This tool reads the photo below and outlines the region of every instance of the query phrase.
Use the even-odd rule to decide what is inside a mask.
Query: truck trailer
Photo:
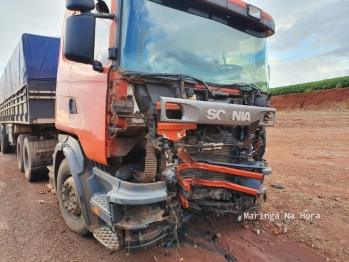
[[[266,39],[274,34],[275,24],[271,16],[257,7],[238,0],[112,0],[95,2],[91,0],[66,0],[66,12],[61,39],[27,34],[23,35],[0,80],[1,153],[16,152],[18,167],[30,182],[40,179],[47,173],[56,194],[62,215],[68,227],[77,234],[85,235],[90,232],[104,245],[113,251],[123,247],[130,251],[146,248],[174,238],[181,227],[196,213],[214,212],[234,214],[240,221],[244,212],[259,213],[261,201],[266,200],[267,188],[263,184],[264,178],[273,172],[263,157],[266,150],[266,127],[275,125],[276,110],[270,107],[269,74]]]
[[[56,130],[54,125],[55,121],[55,104],[57,71],[60,42],[59,38],[46,37],[29,34],[23,34],[0,79],[0,121],[1,125],[0,140],[0,149],[4,154],[9,153],[12,147],[16,146],[18,165],[19,169],[24,173],[24,165],[26,165],[25,172],[26,176],[29,181],[33,181],[41,178],[46,169],[44,165],[52,165],[52,158],[53,150],[57,142]],[[24,145],[25,149],[24,159],[23,160],[22,153]]]

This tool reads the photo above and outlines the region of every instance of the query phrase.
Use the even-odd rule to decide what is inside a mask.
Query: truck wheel
[[[8,134],[4,134],[6,135],[2,135],[1,138],[1,150],[3,154],[6,154],[10,152],[10,146],[8,136]]]
[[[0,151],[2,151],[2,136],[6,134],[5,126],[4,125],[0,125]]]
[[[54,139],[46,140],[41,140],[34,136],[26,136],[24,140],[23,149],[22,151],[25,175],[28,181],[30,182],[41,179],[44,175],[48,173],[47,165],[48,166],[52,165],[53,161],[52,156],[54,152],[56,145],[58,141]]]
[[[24,166],[23,153],[23,149],[24,141],[25,137],[30,136],[26,134],[22,134],[18,136],[16,146],[16,152],[18,167],[21,173],[22,172],[23,174],[24,170]]]
[[[89,231],[86,226],[82,213],[78,194],[74,180],[72,176],[68,161],[64,159],[61,164],[58,171],[57,182],[57,193],[60,209],[64,219],[68,227],[75,233],[79,235],[83,236],[89,233]]]
[[[27,178],[28,182],[31,182],[39,180],[42,178],[42,172],[33,172],[32,169],[32,161],[34,157],[35,152],[30,148],[29,143],[29,139],[28,141],[29,136],[25,138],[24,141],[22,152],[23,156],[23,161],[25,176]],[[30,140],[34,140],[38,138],[32,137],[30,137]]]

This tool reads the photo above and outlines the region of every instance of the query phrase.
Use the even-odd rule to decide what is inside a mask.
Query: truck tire
[[[81,211],[81,207],[78,194],[74,180],[72,176],[68,161],[64,159],[61,164],[58,171],[57,180],[57,188],[56,192],[61,212],[66,223],[70,230],[79,235],[83,236],[88,234],[89,232],[88,228],[87,228]]]
[[[30,136],[27,134],[22,134],[18,136],[16,146],[16,152],[18,167],[20,171],[20,172],[24,173],[24,168],[23,151],[24,141],[25,137]]]
[[[30,142],[38,140],[38,138],[30,136],[29,136],[24,139],[23,150],[23,160],[25,176],[29,183],[30,182],[31,182],[39,180],[42,178],[42,173],[40,172],[33,172],[32,167],[32,162],[34,157],[33,155],[35,152],[30,148],[28,139],[30,139]]]
[[[6,134],[5,126],[4,125],[0,125],[0,151],[2,151],[2,136]]]
[[[4,134],[6,135],[2,135],[1,138],[1,150],[3,154],[8,154],[10,151],[10,146],[8,136],[8,134]]]
[[[23,159],[25,175],[28,181],[31,182],[41,179],[44,175],[48,173],[47,166],[52,165],[52,156],[54,152],[55,147],[57,143],[57,140],[41,140],[34,136],[28,136],[24,138],[23,153]]]

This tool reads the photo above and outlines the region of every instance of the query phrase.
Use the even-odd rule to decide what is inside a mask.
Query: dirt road
[[[266,156],[275,173],[265,179],[265,183],[269,188],[268,200],[263,207],[264,214],[280,213],[280,219],[272,221],[266,219],[246,220],[242,223],[236,223],[232,217],[203,216],[194,218],[178,235],[181,241],[177,255],[175,242],[169,247],[158,247],[127,255],[124,250],[111,253],[92,237],[85,238],[77,236],[68,230],[61,216],[55,196],[47,192],[46,181],[27,183],[23,174],[17,170],[15,155],[0,155],[0,261],[185,261],[327,261],[349,261],[349,241],[348,237],[349,207],[348,191],[349,185],[348,144],[349,122],[349,111],[295,111],[293,112],[278,112],[276,127],[268,129],[268,152]],[[321,215],[319,219],[301,219],[299,213]],[[293,219],[284,219],[284,213],[295,214]],[[270,185],[281,186],[285,189],[274,188]]]

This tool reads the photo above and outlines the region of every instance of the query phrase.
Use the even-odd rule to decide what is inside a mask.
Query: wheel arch
[[[81,184],[84,178],[85,167],[85,161],[83,152],[78,140],[71,136],[67,135],[58,135],[59,143],[56,145],[54,153],[53,169],[54,171],[54,187],[57,191],[57,181],[58,171],[61,164],[64,159],[67,159],[78,193],[79,198],[81,206],[81,211],[83,215],[87,228],[91,231],[98,220],[88,211],[89,199],[87,199],[90,194],[86,197],[84,190],[91,190],[88,188],[86,188],[86,183]]]
[[[84,158],[79,142],[74,138],[68,135],[59,135],[58,138],[59,141],[55,148],[54,155],[53,170],[54,168],[54,185],[56,190],[57,177],[59,168],[62,161],[66,158],[70,166],[75,183],[79,183],[80,182],[75,180],[76,176],[84,172]]]

